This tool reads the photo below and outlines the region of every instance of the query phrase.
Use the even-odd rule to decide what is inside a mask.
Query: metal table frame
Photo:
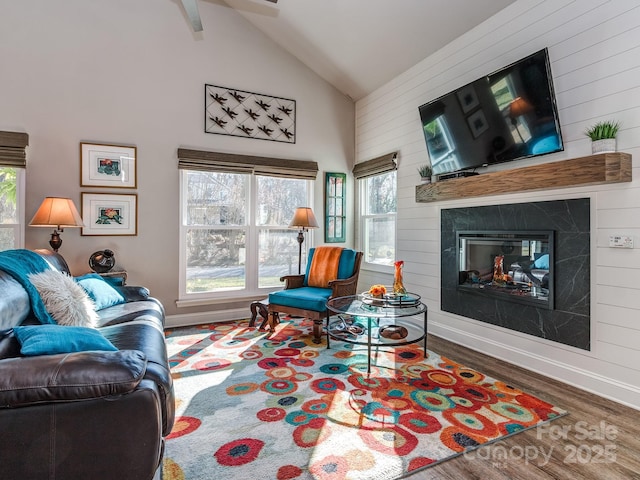
[[[402,296],[386,296],[381,299],[374,298],[366,294],[361,294],[329,299],[326,304],[327,308],[326,326],[327,336],[327,348],[330,348],[330,338],[336,340],[359,345],[367,345],[368,359],[368,374],[371,369],[371,345],[393,347],[411,344],[423,341],[423,354],[426,359],[427,352],[427,318],[428,310],[426,305],[420,301],[420,295],[408,293]],[[375,328],[379,329],[381,320],[394,320],[417,316],[421,314],[425,315],[421,331],[416,324],[401,320],[397,323],[409,328],[409,335],[404,339],[382,341],[378,338],[373,338],[372,332]],[[354,335],[354,338],[347,338],[331,333],[331,317],[336,314],[344,322],[342,315],[350,315],[356,317],[365,317],[367,321],[367,331],[366,340],[359,338],[365,335]]]

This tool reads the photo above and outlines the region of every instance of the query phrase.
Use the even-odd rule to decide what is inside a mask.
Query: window
[[[14,132],[0,131],[0,250],[23,248],[24,244],[25,169],[26,165],[26,148],[28,144],[28,134],[21,132]]]
[[[287,228],[293,217],[296,207],[310,205],[312,185],[309,180],[256,176],[257,215],[258,243],[258,288],[270,288],[283,286],[279,279],[282,275],[297,274],[299,245],[297,241],[297,230],[292,230]],[[306,265],[306,252],[303,252],[302,265]],[[309,244],[307,231],[306,250],[308,250]]]
[[[497,81],[491,85],[491,90],[497,105],[499,109],[507,120],[507,125],[510,125],[512,138],[514,142],[524,143],[531,140],[531,136],[530,129],[525,120],[524,113],[516,113],[514,107],[518,100],[517,92],[511,73]],[[522,110],[523,106],[518,108]]]
[[[288,228],[296,207],[310,204],[312,197],[312,184],[310,180],[239,173],[182,169],[181,176],[182,219],[181,224],[182,260],[180,298],[208,298],[253,295],[281,286],[280,277],[284,275],[298,273],[298,254],[297,231]],[[307,233],[305,244],[307,249],[311,242]]]
[[[359,247],[364,253],[364,262],[370,267],[375,265],[382,266],[392,266],[395,260],[396,214],[397,209],[396,152],[357,164],[352,171],[357,180],[358,196],[358,208],[360,221],[358,239]]]
[[[442,172],[453,171],[461,168],[455,150],[455,145],[449,129],[447,123],[445,115],[441,115],[424,126],[424,130],[432,168],[437,172]]]
[[[0,167],[0,250],[4,250],[20,248],[24,247],[24,168]]]
[[[499,110],[504,112],[509,106],[516,96],[514,92],[513,84],[510,75],[503,77],[490,86],[491,90]]]
[[[364,261],[371,264],[386,265],[393,265],[395,258],[396,196],[396,170],[386,173],[365,178],[360,180],[361,232],[361,247],[364,254]]]

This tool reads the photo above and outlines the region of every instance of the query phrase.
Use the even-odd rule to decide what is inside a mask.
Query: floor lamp
[[[288,228],[298,228],[299,230],[297,238],[299,245],[298,274],[301,274],[301,264],[302,244],[304,241],[304,232],[311,228],[318,228],[319,226],[311,208],[307,207],[298,207],[295,212],[292,220]]]

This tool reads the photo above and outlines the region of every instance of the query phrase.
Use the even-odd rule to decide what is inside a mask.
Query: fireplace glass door
[[[509,301],[534,305],[542,308],[553,309],[553,283],[554,262],[553,231],[458,231],[456,232],[458,251],[458,288],[469,293],[494,296]]]

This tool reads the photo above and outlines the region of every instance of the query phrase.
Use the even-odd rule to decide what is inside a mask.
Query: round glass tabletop
[[[365,293],[351,296],[339,297],[333,298],[327,301],[327,306],[332,312],[357,316],[365,316],[375,318],[393,318],[417,315],[423,313],[427,310],[427,306],[420,301],[420,295],[409,293],[402,295],[392,295],[381,298],[375,298],[370,295]]]

